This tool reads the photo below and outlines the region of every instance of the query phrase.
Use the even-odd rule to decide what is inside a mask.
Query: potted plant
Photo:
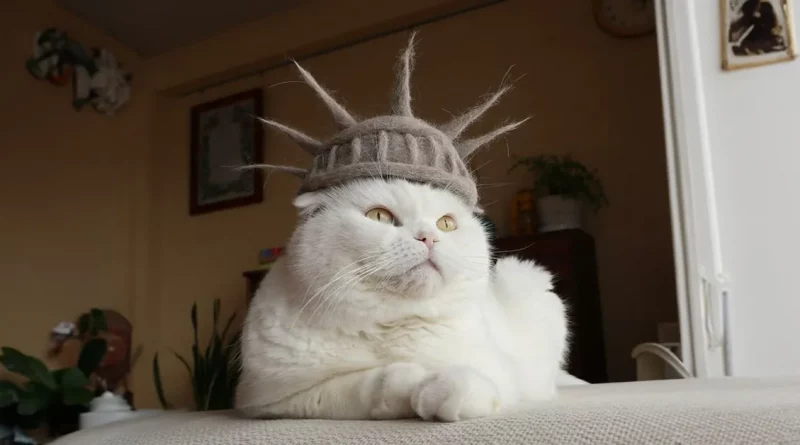
[[[587,210],[597,211],[608,203],[601,183],[596,172],[589,169],[569,155],[538,155],[520,159],[511,166],[509,172],[524,166],[534,177],[533,189],[536,196],[536,206],[539,219],[539,230],[543,232],[578,228],[582,228]]]
[[[203,411],[232,409],[234,395],[240,372],[240,368],[237,361],[238,356],[239,334],[227,336],[236,314],[231,315],[221,333],[218,330],[220,311],[220,299],[215,299],[213,307],[213,321],[211,337],[203,352],[198,340],[198,330],[197,303],[193,304],[191,311],[191,319],[194,336],[194,343],[192,347],[192,366],[184,356],[172,351],[177,359],[182,363],[186,370],[193,388],[193,395],[195,410]],[[156,353],[153,360],[153,369],[154,381],[158,397],[163,407],[167,409],[172,408],[165,396],[161,376],[158,354]]]
[[[86,410],[95,393],[89,388],[90,384],[89,376],[101,361],[105,351],[104,341],[98,338],[95,346],[83,348],[78,366],[55,370],[51,370],[40,360],[9,347],[1,347],[0,362],[8,371],[28,380],[21,384],[6,380],[0,382],[0,408],[3,414],[1,419],[7,430],[21,430],[37,428],[44,422],[48,425],[50,437],[57,437],[77,430],[78,416]]]
[[[45,424],[49,427],[48,436],[55,437],[70,433],[78,429],[78,420],[81,413],[88,410],[88,405],[94,396],[93,386],[90,378],[101,363],[107,351],[107,344],[104,339],[83,337],[81,350],[76,366],[51,370],[38,358],[25,354],[11,347],[0,347],[0,362],[9,372],[18,375],[12,380],[0,380],[0,444],[4,439],[16,443],[37,443],[23,432],[35,429]],[[105,330],[105,319],[101,311],[94,309],[81,317],[81,333],[91,332],[96,334]],[[72,331],[60,334],[59,345],[67,338],[82,338]]]

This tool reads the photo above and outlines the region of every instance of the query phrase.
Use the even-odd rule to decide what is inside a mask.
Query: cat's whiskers
[[[325,295],[327,290],[332,286],[338,282],[342,280],[346,280],[353,276],[370,267],[370,264],[361,264],[354,268],[355,269],[348,270],[344,268],[333,278],[327,283],[323,286],[316,290],[315,292],[309,300],[313,300],[323,295]]]
[[[331,296],[328,300],[328,304],[320,319],[322,324],[324,325],[326,316],[331,309],[330,318],[333,318],[336,314],[336,310],[338,309],[342,302],[346,300],[347,291],[351,289],[352,281],[359,281],[375,272],[375,269],[370,271],[367,271],[360,276],[354,278],[351,282],[341,286],[341,290]]]
[[[341,282],[349,282],[352,278],[357,277],[369,272],[375,265],[375,263],[369,263],[360,265],[354,269],[345,271],[343,273],[337,274],[337,278],[333,279],[328,283],[317,291],[314,296],[316,297],[320,295],[329,295],[336,292],[341,286]],[[340,287],[335,288],[333,292],[328,292],[328,289],[336,283],[339,282]]]
[[[326,289],[332,285],[337,281],[346,277],[350,273],[356,273],[361,269],[366,267],[369,265],[361,265],[352,270],[347,270],[352,266],[361,262],[375,258],[381,255],[380,253],[368,256],[349,264],[341,269],[330,281],[315,292],[312,297],[307,299],[305,303],[295,316],[289,329],[293,329],[304,309],[316,298],[324,293]],[[315,282],[322,272],[322,269],[315,278]],[[307,289],[306,296],[308,291]]]
[[[504,187],[512,185],[516,184],[515,183],[509,182],[501,183],[503,182],[499,183],[482,183],[477,185],[478,190],[479,189],[486,189]]]
[[[341,297],[345,295],[346,291],[350,289],[351,284],[359,282],[378,271],[391,262],[392,258],[387,258],[377,263],[370,265],[365,270],[352,274],[351,278],[341,284],[323,299],[312,314],[311,317],[312,319],[317,310],[328,302],[328,306],[321,316],[320,321],[323,323],[329,308],[335,303],[337,304],[343,300]]]
[[[326,307],[321,316],[320,321],[323,321],[328,310],[331,306],[333,301],[337,300],[340,296],[345,294],[347,290],[351,289],[350,285],[361,280],[361,279],[374,271],[378,267],[375,265],[364,266],[360,271],[352,273],[347,279],[330,292],[325,294],[324,298],[317,307],[318,309],[326,305]]]
[[[471,175],[475,175],[479,170],[483,168],[487,165],[493,161],[490,159],[485,162],[479,166],[475,168],[470,170]],[[473,158],[478,152],[479,151],[476,151],[472,153],[465,159],[465,163],[469,164]]]
[[[466,255],[466,256],[448,254],[440,251],[437,255],[445,261],[448,262],[452,262],[458,264],[465,264],[471,266],[475,266],[468,269],[468,272],[472,272],[477,274],[486,273],[489,269],[489,261],[481,261],[485,258],[477,255],[473,256]]]
[[[365,261],[375,258],[381,255],[383,253],[378,249],[374,249],[376,250],[366,253],[377,252],[373,255],[369,255],[353,262],[343,267],[332,279],[336,279],[339,273],[341,273],[347,270],[347,268],[359,263]],[[303,297],[305,299],[316,281],[326,269],[325,267],[320,267],[320,271],[316,275],[315,277],[309,285]]]
[[[315,297],[319,296],[320,300],[316,303],[314,309],[307,319],[311,322],[316,314],[319,310],[331,297],[332,293],[316,291]],[[365,270],[371,266],[366,265],[362,265],[347,274],[340,277],[337,281],[344,279],[345,280],[350,280],[352,277],[357,276]],[[332,281],[322,288],[324,289],[329,287],[334,283]]]
[[[529,244],[523,247],[517,249],[509,250],[494,250],[491,254],[492,258],[497,258],[497,253],[502,254],[513,253],[523,251],[531,247],[536,244],[536,241],[534,241]]]

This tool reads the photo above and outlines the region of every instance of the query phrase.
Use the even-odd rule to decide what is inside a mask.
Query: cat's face
[[[294,203],[301,211],[301,221],[290,244],[293,268],[317,298],[345,299],[354,291],[378,293],[396,298],[417,300],[436,297],[438,293],[452,286],[464,286],[473,281],[486,280],[490,263],[486,235],[480,222],[466,205],[451,193],[425,185],[399,180],[374,179],[351,183],[343,187],[299,196]]]

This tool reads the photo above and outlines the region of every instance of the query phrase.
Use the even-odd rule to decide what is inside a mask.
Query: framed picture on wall
[[[247,91],[191,107],[190,188],[190,214],[195,215],[257,203],[263,200],[262,173],[258,170],[243,170],[236,167],[262,162],[263,128],[252,116],[261,116],[263,112],[263,93],[260,88]]]
[[[792,60],[797,56],[790,0],[721,0],[722,58],[722,69],[731,70],[753,67]]]

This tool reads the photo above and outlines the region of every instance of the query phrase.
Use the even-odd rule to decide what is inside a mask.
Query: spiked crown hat
[[[524,120],[499,127],[484,135],[469,139],[461,139],[462,133],[510,89],[504,85],[478,105],[446,124],[438,127],[419,119],[412,113],[410,80],[414,54],[414,34],[412,34],[407,47],[402,53],[399,62],[398,77],[391,114],[359,121],[341,105],[300,64],[296,66],[305,82],[314,90],[330,111],[339,132],[323,143],[299,131],[272,120],[259,118],[265,124],[286,135],[314,157],[313,164],[309,170],[289,166],[263,165],[256,166],[287,172],[303,179],[299,194],[340,185],[353,180],[371,178],[397,178],[430,184],[450,191],[460,197],[468,206],[478,209],[477,185],[467,164],[470,155],[497,137],[518,127]]]

